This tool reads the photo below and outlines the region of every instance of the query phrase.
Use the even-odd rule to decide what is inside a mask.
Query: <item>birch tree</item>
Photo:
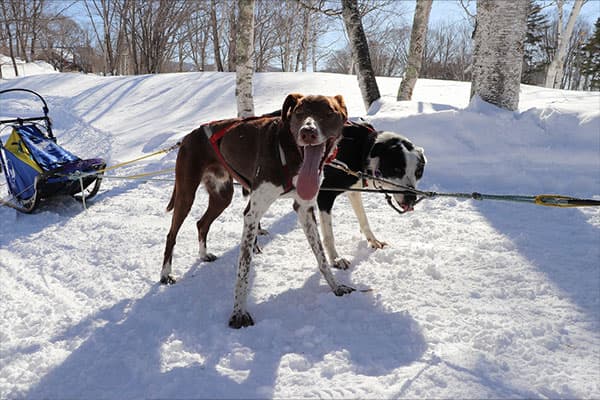
[[[563,12],[564,0],[557,0],[558,13],[557,28],[557,50],[547,70],[545,82],[545,87],[552,88],[560,88],[564,73],[564,66],[568,45],[574,29],[576,21],[582,6],[587,0],[575,0],[566,27],[563,27]]]
[[[424,45],[426,40],[428,22],[433,0],[417,0],[416,4],[411,35],[409,53],[407,63],[398,93],[397,98],[398,101],[405,100],[411,100],[415,84],[420,73],[422,61]]]
[[[253,39],[254,33],[254,12],[255,0],[238,0],[239,19],[236,49],[236,99],[237,103],[238,117],[246,117],[254,115],[254,111],[252,91],[252,80],[254,61]]]
[[[104,57],[104,73],[114,75],[116,71],[115,54],[113,49],[112,24],[117,12],[116,2],[109,0],[84,0],[83,4],[87,12],[92,27],[96,36],[97,41]],[[102,26],[100,27],[96,17],[99,17]]]
[[[372,103],[381,97],[377,84],[375,74],[372,67],[369,52],[366,36],[364,31],[358,6],[358,0],[342,0],[342,14],[349,40],[352,53],[352,58],[355,64],[358,82],[361,93],[366,110],[368,110]]]
[[[527,2],[520,0],[478,0],[477,5],[476,28],[474,39],[474,57],[471,92],[471,97],[477,95],[487,102],[508,110],[514,110],[518,108],[520,82],[522,69],[523,51],[526,30],[527,8]]]

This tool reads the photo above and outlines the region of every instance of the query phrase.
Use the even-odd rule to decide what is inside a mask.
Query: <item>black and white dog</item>
[[[399,134],[386,131],[377,131],[367,122],[349,123],[344,126],[342,139],[338,146],[337,160],[347,165],[351,171],[363,172],[411,188],[416,188],[417,182],[422,178],[426,161],[423,149],[414,145],[410,140]],[[366,186],[370,188],[397,189],[399,188],[366,179],[361,182],[357,177],[328,165],[324,169],[324,178],[317,199],[320,214],[321,228],[324,246],[330,261],[336,268],[347,269],[351,262],[339,256],[335,248],[331,212],[335,199],[343,192],[323,190],[326,188],[360,188]],[[382,248],[387,244],[376,239],[369,225],[362,201],[360,192],[349,192],[347,194],[360,226],[361,231],[365,236],[370,246],[374,248]],[[393,194],[394,199],[404,211],[411,211],[416,201],[416,194]]]

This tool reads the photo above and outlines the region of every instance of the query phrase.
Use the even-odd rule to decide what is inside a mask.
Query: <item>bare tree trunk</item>
[[[557,50],[548,68],[545,81],[545,87],[552,88],[560,88],[563,79],[564,71],[564,64],[568,46],[573,32],[576,20],[585,1],[583,0],[575,0],[567,24],[566,28],[563,29],[562,22],[562,14],[563,0],[559,0],[557,4],[559,8],[559,16],[557,30]]]
[[[302,60],[301,58],[302,66],[302,72],[307,72],[308,51],[310,44],[310,34],[311,30],[310,27],[311,15],[311,11],[307,9],[304,10],[303,27],[302,52]]]
[[[213,40],[215,63],[217,70],[221,72],[224,71],[223,64],[221,59],[220,50],[219,38],[218,25],[215,0],[211,0],[211,5],[210,10]]]
[[[237,35],[236,12],[236,8],[235,3],[233,3],[230,10],[229,19],[229,37],[228,60],[228,71],[232,72],[236,70],[236,47]]]
[[[0,4],[5,24],[6,34],[8,38],[9,49],[9,53],[13,66],[16,77],[19,76],[18,69],[16,61],[14,52],[13,39],[13,35],[11,29],[9,19],[10,21],[8,10],[4,1],[0,1]]]
[[[353,60],[356,65],[358,83],[366,110],[368,110],[372,103],[380,98],[380,94],[370,59],[369,50],[358,7],[358,0],[342,0],[342,13],[352,52],[352,56]]]
[[[129,15],[130,7],[128,3],[132,0],[122,0],[118,6],[117,14],[119,15],[119,22],[117,35],[115,69],[117,74],[123,75],[127,74],[127,63],[129,56],[129,47],[127,44],[127,22],[130,17]]]
[[[312,68],[312,72],[317,72],[317,33],[313,30],[311,33],[311,50]]]
[[[136,42],[137,30],[135,22],[140,9],[136,7],[135,1],[131,1],[130,6],[130,16],[131,24],[130,35],[128,35],[129,44],[131,55],[131,60],[133,64],[133,74],[137,76],[140,72],[140,61],[138,52],[138,48]]]
[[[427,35],[428,22],[433,0],[417,0],[416,4],[411,35],[409,54],[402,81],[397,96],[397,101],[407,100],[411,100],[413,91],[417,80],[421,70],[424,46]]]
[[[246,117],[254,115],[254,111],[252,89],[252,81],[254,61],[254,45],[253,41],[254,25],[254,12],[255,0],[238,0],[239,18],[239,29],[237,37],[236,72],[236,94],[238,117]]]
[[[84,0],[84,5],[99,44],[103,52],[104,62],[104,74],[112,74],[114,70],[113,53],[111,38],[111,30],[112,18],[115,12],[111,8],[113,2],[109,0]],[[90,8],[90,4],[93,6],[101,20],[103,32],[102,31],[102,38],[97,27],[97,21]]]
[[[183,41],[179,41],[178,46],[178,72],[183,72],[184,62],[184,50]]]
[[[33,0],[32,14],[31,19],[31,23],[30,58],[33,62],[34,59],[35,61],[38,30],[38,23],[43,11],[44,5],[44,0]]]
[[[27,62],[29,61],[28,56],[26,50],[26,41],[25,23],[26,15],[25,8],[26,6],[24,1],[13,0],[9,2],[12,8],[13,21],[14,27],[14,31],[15,45],[17,50],[17,54],[22,60]]]
[[[526,30],[527,8],[528,2],[520,0],[478,0],[477,4],[476,29],[474,40],[474,60],[472,78],[471,97],[477,95],[487,102],[508,110],[516,110],[518,107],[524,43]]]

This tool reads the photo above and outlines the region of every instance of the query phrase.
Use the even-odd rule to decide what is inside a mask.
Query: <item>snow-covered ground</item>
[[[37,61],[28,63],[18,58],[16,60],[18,75],[21,76],[28,76],[42,74],[57,73],[49,63],[42,61]],[[1,75],[4,79],[15,78],[15,68],[10,57],[0,54],[0,66],[2,74]]]
[[[257,325],[236,331],[226,326],[232,308],[234,278],[245,202],[239,192],[209,234],[209,249],[220,257],[213,263],[199,262],[195,221],[201,216],[207,199],[202,189],[179,235],[174,258],[174,273],[181,279],[170,288],[157,284],[170,215],[164,211],[172,191],[172,182],[106,180],[87,211],[68,197],[44,202],[34,214],[25,215],[0,207],[0,398],[600,398],[600,209],[553,209],[526,204],[440,198],[421,202],[415,212],[398,216],[378,194],[363,196],[375,236],[390,244],[383,250],[370,250],[344,197],[334,207],[334,229],[339,252],[353,261],[352,269],[334,272],[340,282],[374,290],[337,298],[321,277],[288,199],[275,202],[262,221],[271,234],[260,238],[264,253],[255,256],[249,307]],[[355,77],[320,73],[263,73],[255,76],[255,101],[257,114],[278,109],[288,92],[344,95],[352,118],[365,116],[379,129],[399,131],[424,148],[429,162],[420,187],[425,190],[520,194],[559,193],[588,198],[600,196],[600,94],[522,86],[520,112],[506,112],[480,102],[468,105],[469,83],[427,80],[418,81],[413,102],[394,102],[399,79],[380,78],[381,100],[365,113]],[[19,87],[37,90],[47,99],[59,143],[81,157],[103,157],[113,165],[172,145],[201,122],[235,115],[234,75],[226,73],[189,73],[109,78],[76,74],[40,75],[0,81],[1,89]],[[40,107],[27,97],[0,98],[0,117],[36,115]],[[176,153],[168,153],[108,173],[116,176],[174,167]],[[7,194],[0,175],[0,191]]]

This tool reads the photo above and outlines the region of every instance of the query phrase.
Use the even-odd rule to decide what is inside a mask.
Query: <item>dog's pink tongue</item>
[[[313,199],[317,194],[319,187],[319,168],[321,159],[322,159],[325,148],[325,143],[315,146],[304,146],[304,159],[300,169],[297,181],[296,188],[298,194],[302,199],[307,200]]]

